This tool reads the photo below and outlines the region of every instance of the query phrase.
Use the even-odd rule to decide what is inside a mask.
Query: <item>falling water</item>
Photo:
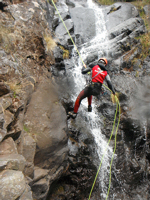
[[[91,132],[94,138],[98,156],[99,157],[99,161],[98,166],[102,157],[104,153],[106,155],[105,156],[103,160],[100,172],[99,179],[100,188],[102,189],[102,193],[100,194],[102,198],[105,198],[107,193],[107,189],[109,177],[109,171],[110,161],[112,154],[112,150],[109,146],[106,151],[107,142],[106,138],[101,132],[101,126],[100,124],[102,123],[100,117],[99,117],[96,109],[96,105],[93,97],[92,109],[93,109],[91,113],[87,113],[87,104],[88,106],[87,99],[83,100],[79,109],[79,114],[77,115],[81,115],[86,116],[86,121],[89,121],[86,125]],[[80,51],[80,55],[85,62],[89,55],[91,55],[96,52],[98,52],[98,57],[100,57],[104,56],[104,52],[107,52],[107,32],[104,19],[102,8],[100,8],[91,1],[93,0],[88,0],[88,4],[89,8],[92,8],[96,14],[95,19],[96,17],[96,36],[89,42],[84,44],[81,50]],[[76,51],[74,48],[74,53],[73,60],[75,67],[72,72],[71,72],[74,78],[75,86],[75,90],[74,88],[75,93],[72,97],[72,100],[75,101],[77,96],[79,93],[84,87],[86,83],[84,76],[81,73],[82,66],[82,62],[78,55],[77,56]],[[75,120],[78,120],[78,116],[77,119]]]

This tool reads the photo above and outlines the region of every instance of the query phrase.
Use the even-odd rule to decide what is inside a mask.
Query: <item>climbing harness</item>
[[[94,77],[91,78],[93,79],[99,75],[102,71],[101,69]]]
[[[109,179],[109,184],[107,194],[105,200],[107,200],[107,197],[108,199],[111,183],[111,172],[112,164],[114,156],[116,150],[117,134],[120,121],[120,116],[121,112],[120,105],[119,101],[116,95],[115,94],[116,105],[117,103],[116,108],[116,110],[114,119],[113,126],[112,130],[111,135],[108,142],[103,155],[99,166],[93,183],[88,199],[89,200],[90,200],[92,192],[94,187],[100,170],[102,163],[103,160],[109,144],[111,140],[112,136],[114,132],[116,122],[117,114],[119,115],[118,119],[118,121],[115,133],[115,143],[113,153],[111,160],[110,166]],[[70,37],[71,40],[83,64],[84,65],[85,65],[84,61],[83,61],[81,56],[71,36],[61,16],[53,0],[51,0],[51,1],[57,12],[67,32]],[[112,93],[112,92],[104,83],[103,85]],[[46,1],[49,3],[49,0]],[[96,76],[98,75],[97,73]],[[119,111],[119,114],[118,113]]]

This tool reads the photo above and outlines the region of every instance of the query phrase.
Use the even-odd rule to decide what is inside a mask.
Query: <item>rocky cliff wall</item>
[[[70,39],[63,26],[51,2],[36,0],[38,1],[21,1],[17,0],[11,1],[8,0],[4,1],[0,1],[1,28],[0,35],[1,47],[0,52],[1,56],[0,73],[0,183],[1,193],[0,199],[17,199],[21,200],[40,199],[42,200],[47,199],[86,199],[89,194],[97,169],[95,164],[93,155],[94,151],[94,141],[88,130],[81,122],[82,116],[76,121],[66,121],[66,113],[73,108],[73,103],[70,96],[74,91],[74,83],[67,74],[66,71],[74,67],[71,61],[72,50],[73,46]],[[110,199],[140,199],[147,200],[149,197],[149,187],[148,183],[149,179],[150,154],[149,149],[150,138],[149,91],[149,70],[150,60],[149,56],[143,60],[138,58],[141,53],[141,43],[134,37],[146,33],[145,26],[142,19],[138,16],[138,10],[130,4],[117,3],[112,6],[103,7],[109,32],[108,51],[109,69],[112,80],[118,94],[121,105],[121,122],[118,134],[116,155],[117,157],[113,166],[112,179],[112,184],[110,194]],[[86,1],[71,0],[65,1],[57,1],[57,6],[73,38],[76,42],[79,50],[83,43],[88,41],[95,36],[95,31],[91,31],[87,32],[89,26],[88,22],[93,25],[94,17],[93,12],[90,8],[90,21],[85,19],[85,15],[79,14],[80,21],[76,18],[76,14],[80,9],[80,13],[88,13]],[[97,110],[103,120],[102,127],[102,131],[105,136],[109,138],[112,126],[115,108],[110,100],[109,94],[102,96]],[[97,183],[92,197],[94,200],[99,199],[99,188]],[[95,53],[86,60],[87,64],[97,59],[98,55]],[[67,60],[64,60],[64,50],[67,50],[70,54]],[[111,19],[115,19],[115,23],[111,23]],[[82,19],[82,27],[79,25]],[[111,144],[113,148],[114,139]]]
[[[0,1],[0,14],[1,18],[0,23],[1,26],[0,35],[1,46],[0,51],[1,62],[0,67],[0,185],[1,191],[0,200],[9,199],[45,199],[48,192],[50,184],[64,172],[67,166],[66,160],[68,151],[67,140],[67,132],[66,113],[62,105],[60,104],[57,92],[57,85],[51,74],[51,66],[55,61],[52,52],[52,48],[56,46],[55,42],[53,41],[48,22],[46,21],[47,15],[47,6],[45,1]]]
[[[150,98],[148,90],[150,85],[149,78],[150,57],[143,58],[141,44],[137,37],[148,32],[143,21],[139,15],[138,9],[133,4],[118,2],[110,6],[102,6],[108,32],[108,39],[106,47],[103,52],[103,56],[107,56],[109,63],[108,69],[114,86],[119,96],[121,107],[121,119],[117,139],[117,144],[116,157],[112,172],[112,184],[109,198],[112,199],[149,199],[149,122],[149,106]],[[51,191],[49,199],[56,199],[60,196],[67,199],[86,199],[90,193],[91,182],[86,181],[86,176],[90,181],[96,172],[95,168],[90,165],[91,160],[93,164],[94,159],[89,156],[94,152],[95,145],[93,139],[86,128],[86,122],[87,118],[85,116],[85,124],[83,113],[79,112],[77,119],[68,123],[70,136],[74,139],[71,143],[72,145],[69,155],[70,165],[68,173],[57,182],[54,187],[56,191]],[[87,39],[88,21],[85,22],[82,17],[82,13],[88,13],[87,4],[75,0],[73,1],[65,1],[57,2],[57,6],[61,14],[63,13],[65,23],[68,17],[71,24],[67,27],[75,27],[70,29],[72,38],[76,41],[79,50]],[[56,75],[62,86],[60,90],[61,94],[61,99],[66,110],[69,111],[73,109],[73,103],[70,97],[74,90],[72,77],[68,70],[74,67],[69,59],[63,62],[65,67],[60,69],[56,62],[57,72],[55,68],[52,73]],[[116,107],[111,102],[109,93],[104,87],[104,93],[96,103],[100,105],[97,108],[99,115],[103,120],[102,127],[103,134],[109,139],[111,132]],[[55,18],[55,22],[57,21],[53,27],[53,31],[63,29],[61,36],[56,32],[61,44],[70,50],[72,46],[61,22],[56,13]],[[93,53],[83,61],[87,64],[97,60],[99,56],[96,49]],[[93,193],[92,200],[100,199],[101,188],[98,188],[98,182]],[[83,159],[88,157],[89,161],[79,163],[80,154]],[[83,173],[90,167],[92,173],[87,175]],[[95,37],[95,32],[89,32],[91,38]],[[114,136],[110,146],[114,147]],[[89,11],[91,18],[89,23],[94,19]],[[69,184],[74,186],[71,191]],[[67,92],[64,95],[64,86]],[[74,14],[80,11],[80,14]],[[81,21],[82,26],[79,25]],[[86,154],[81,154],[81,152]]]

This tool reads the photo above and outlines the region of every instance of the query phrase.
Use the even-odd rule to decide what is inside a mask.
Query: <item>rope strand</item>
[[[105,153],[107,149],[113,134],[115,126],[116,119],[118,111],[118,106],[119,108],[119,117],[117,126],[115,134],[115,144],[112,157],[111,160],[110,167],[109,184],[109,185],[106,198],[105,200],[107,200],[107,197],[108,199],[111,183],[111,172],[112,164],[116,148],[117,137],[117,133],[120,121],[120,104],[118,99],[116,95],[115,97],[117,105],[116,106],[116,110],[114,119],[113,126],[112,130],[111,135],[108,142],[103,155],[97,172],[91,189],[88,200],[90,200],[91,195],[97,179],[97,177],[101,167],[103,159],[105,155]],[[53,0],[51,0],[51,1],[61,20],[68,34],[69,35],[72,42],[81,60],[83,64],[84,66],[85,64],[77,48],[77,47],[74,42],[64,22],[55,4]],[[112,92],[107,86],[103,84],[105,88],[106,87],[112,94]],[[49,3],[49,0],[46,1]]]
[[[85,64],[78,50],[76,45],[73,40],[73,39],[70,34],[70,33],[67,28],[64,22],[64,21],[61,16],[60,13],[57,8],[56,5],[53,0],[50,1],[53,3],[53,4],[62,22],[68,34],[69,35],[72,42],[81,60],[84,66]],[[48,2],[49,4],[49,0],[47,0]]]

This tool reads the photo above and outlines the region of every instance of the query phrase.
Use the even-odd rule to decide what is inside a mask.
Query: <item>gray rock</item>
[[[34,162],[34,158],[36,149],[36,143],[34,139],[27,133],[24,132],[23,136],[22,147],[22,155],[23,155],[27,162],[31,162],[32,163]]]
[[[34,169],[34,176],[33,181],[36,182],[41,179],[47,176],[49,171],[50,170],[43,169],[36,167]]]
[[[16,199],[22,195],[26,187],[26,185],[23,173],[21,171],[9,170],[5,170],[0,173],[0,190],[1,190],[0,194],[0,198],[1,200],[5,200],[7,199],[12,200]]]
[[[138,11],[136,7],[129,3],[123,3],[120,2],[116,3],[112,5],[105,8],[104,13],[105,11],[106,21],[106,26],[108,30],[110,30],[115,27],[118,26],[118,25],[123,23],[127,20],[133,18],[140,16],[139,15]]]
[[[10,94],[6,95],[0,98],[0,113],[3,113],[5,110],[6,109],[12,104],[12,99]]]
[[[75,35],[79,35],[81,36],[81,40],[83,40],[83,42],[86,42],[90,40],[94,37],[96,33],[95,26],[95,18],[94,11],[92,9],[80,7],[76,7],[69,10],[71,18],[74,24],[74,33]]]
[[[4,116],[5,122],[3,126],[4,129],[7,129],[8,128],[8,124],[9,126],[10,124],[14,119],[14,113],[13,115],[10,111],[6,110],[4,112]]]
[[[143,9],[146,15],[150,18],[150,5],[147,5],[143,7]]]
[[[26,164],[24,169],[24,173],[25,175],[33,178],[34,164],[34,158],[36,150],[36,143],[35,141],[28,133],[24,132],[23,135],[22,141],[21,143],[22,147],[20,152],[24,157],[26,160]]]
[[[25,159],[22,155],[16,154],[8,154],[6,155],[0,155],[0,169],[7,169],[16,170],[23,171],[24,169],[26,160]]]
[[[29,185],[26,185],[26,188],[23,193],[19,198],[19,200],[33,200],[32,193],[31,189]]]
[[[37,145],[37,149],[34,163],[40,167],[51,168],[57,168],[65,160],[68,151],[67,144],[67,136],[65,131],[67,130],[66,121],[66,115],[64,109],[59,102],[56,90],[56,86],[55,86],[49,81],[43,80],[38,87],[36,91],[32,96],[28,109],[26,113],[24,123],[29,130],[29,134],[35,139]]]
[[[49,181],[47,179],[43,178],[44,179],[41,179],[35,183],[31,186],[33,193],[33,198],[38,200],[42,199],[45,200],[46,198],[46,196],[49,190]]]
[[[63,61],[63,51],[60,47],[56,46],[53,51],[53,52],[55,59],[56,62],[60,62]]]
[[[75,3],[71,2],[73,1],[67,0],[66,1],[66,3],[69,7],[74,8],[75,7]]]
[[[67,28],[67,30],[66,29],[64,26],[64,24],[62,22],[56,27],[55,32],[58,37],[58,38],[64,35],[68,34],[68,32],[66,31],[68,30],[70,32],[74,31],[73,30],[73,23],[71,19],[68,19],[64,21],[65,25]]]
[[[113,27],[112,29],[109,29],[110,39],[115,37],[123,33],[126,33],[126,35],[130,35],[133,31],[137,29],[137,27],[143,26],[143,22],[144,23],[142,19],[140,18],[132,18],[125,21],[125,22]],[[143,31],[144,33],[144,30]]]
[[[26,22],[32,18],[35,11],[35,9],[33,8],[38,7],[39,9],[40,5],[36,2],[31,3],[33,4],[29,4],[32,5],[32,8],[30,5],[30,8],[28,9],[24,9],[28,7],[28,4],[27,7],[25,5],[21,4],[17,4],[14,6],[15,5],[8,6],[8,8],[7,9],[11,12],[13,17],[16,21],[19,20],[17,21],[21,20],[25,22]]]
[[[0,97],[4,95],[9,93],[10,92],[10,88],[7,86],[9,85],[7,85],[2,82],[0,82]]]
[[[12,99],[9,94],[8,95],[4,95],[4,96],[0,98],[0,143],[7,134],[7,126],[13,121],[14,117],[14,115],[8,111],[5,110],[12,104]]]
[[[0,155],[13,154],[17,154],[18,153],[15,143],[11,137],[10,137],[6,139],[0,143]]]

